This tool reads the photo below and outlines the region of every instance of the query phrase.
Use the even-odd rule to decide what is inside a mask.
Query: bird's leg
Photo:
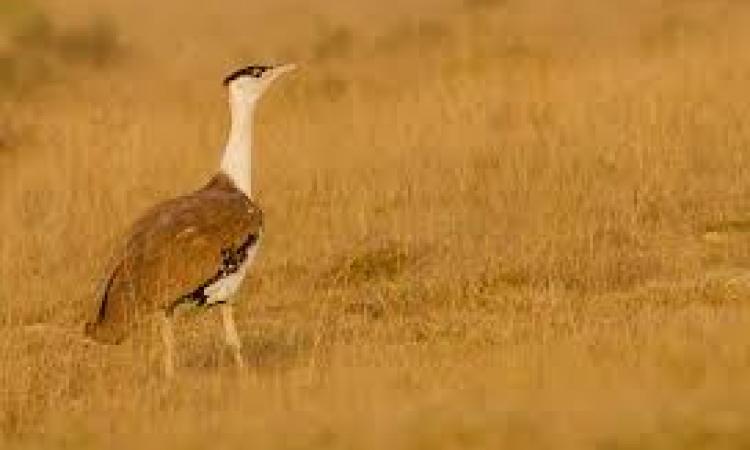
[[[244,369],[244,361],[241,352],[241,342],[238,335],[235,324],[233,312],[233,306],[225,303],[220,305],[225,334],[225,339],[226,343],[232,350],[236,365],[238,369]]]
[[[171,316],[167,313],[164,313],[161,317],[161,332],[164,345],[164,367],[166,378],[172,378],[175,370],[174,359],[174,347],[175,343],[172,322]]]

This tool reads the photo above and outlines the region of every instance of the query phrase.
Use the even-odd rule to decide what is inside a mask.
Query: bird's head
[[[253,102],[260,98],[265,91],[272,83],[275,80],[283,74],[292,71],[297,68],[295,64],[283,64],[279,65],[253,65],[241,68],[231,73],[224,79],[223,84],[230,90],[230,96],[233,100]]]

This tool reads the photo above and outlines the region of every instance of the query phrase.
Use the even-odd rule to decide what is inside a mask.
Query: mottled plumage
[[[206,291],[211,285],[242,269],[247,262],[248,253],[258,244],[262,223],[261,209],[234,186],[231,180],[224,174],[218,174],[204,187],[196,192],[169,200],[154,207],[133,225],[126,241],[111,264],[112,269],[99,296],[99,307],[95,320],[87,325],[86,331],[89,336],[102,342],[117,343],[125,337],[129,328],[147,315],[162,309],[170,313],[180,304],[211,305]],[[215,299],[213,303],[228,301],[228,298]]]

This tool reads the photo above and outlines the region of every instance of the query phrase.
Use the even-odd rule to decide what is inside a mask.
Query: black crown
[[[264,65],[252,65],[250,66],[244,67],[237,70],[228,75],[223,81],[223,85],[227,86],[233,81],[241,77],[245,76],[249,76],[255,78],[259,78],[266,72],[272,69],[274,66]]]

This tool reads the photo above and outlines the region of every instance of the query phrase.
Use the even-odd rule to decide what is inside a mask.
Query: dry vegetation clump
[[[33,2],[25,0],[7,0],[0,10],[0,94],[24,92],[39,85],[51,82],[58,78],[61,68],[79,63],[100,67],[112,62],[120,56],[121,48],[116,27],[112,19],[107,16],[95,16],[85,23],[74,29],[59,29],[48,15]]]
[[[750,8],[737,1],[558,0],[502,1],[317,2],[178,2],[49,0],[28,16],[48,17],[0,44],[0,54],[17,61],[53,61],[57,82],[0,100],[0,431],[1,448],[357,448],[670,449],[745,448],[750,441],[750,276],[750,238],[743,232],[750,203],[749,53]],[[272,91],[257,113],[254,189],[268,221],[260,259],[239,300],[238,319],[250,371],[238,376],[221,343],[219,321],[212,312],[179,320],[179,376],[169,384],[160,377],[158,331],[147,325],[118,348],[81,342],[79,324],[95,303],[91,295],[113,240],[151,203],[200,186],[214,170],[226,131],[226,106],[219,80],[240,62],[286,59],[298,61],[302,69]],[[74,54],[95,65],[117,61],[126,42],[129,62],[107,71],[81,69]],[[22,84],[35,80],[28,72],[4,72],[0,70]],[[703,240],[706,230],[722,239]]]

